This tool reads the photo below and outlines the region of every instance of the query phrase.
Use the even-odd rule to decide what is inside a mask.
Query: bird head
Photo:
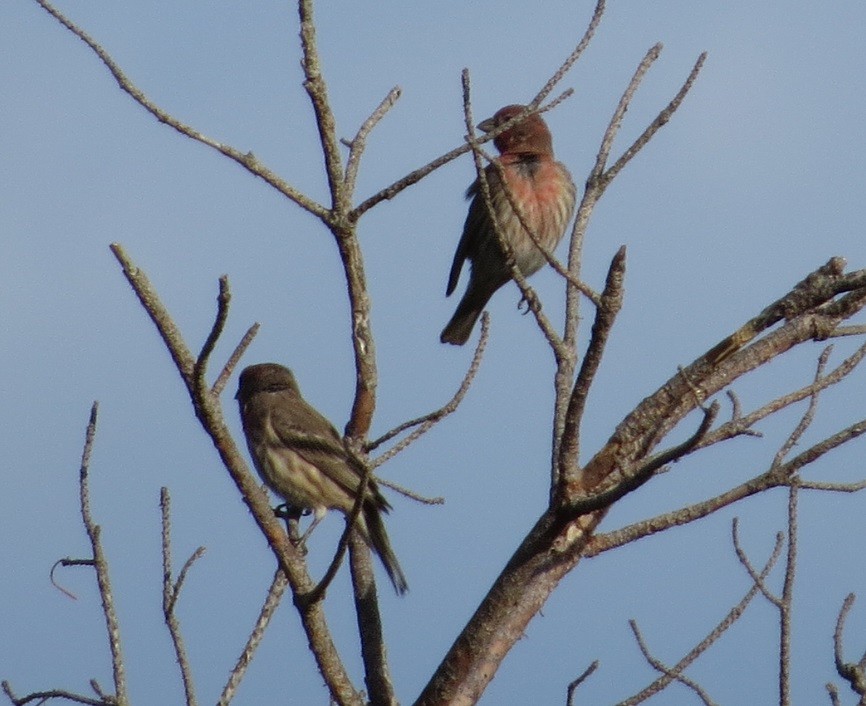
[[[494,144],[501,154],[553,154],[552,141],[552,136],[544,120],[537,114],[531,114],[494,138]],[[505,124],[525,111],[526,106],[517,104],[504,107],[495,113],[495,115],[479,123],[477,127],[484,132],[489,132]]]
[[[289,390],[299,394],[299,389],[292,371],[284,366],[274,363],[263,363],[247,367],[240,373],[238,389],[235,398],[242,402],[258,392],[272,392]]]

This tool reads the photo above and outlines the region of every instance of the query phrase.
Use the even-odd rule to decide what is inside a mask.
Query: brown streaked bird
[[[527,225],[545,249],[552,253],[560,241],[573,214],[576,198],[576,188],[566,167],[554,159],[551,134],[544,120],[537,114],[532,114],[494,139],[494,144],[501,154],[496,161],[501,165],[502,173],[492,164],[485,168],[493,209],[503,237],[512,250],[519,271],[528,278],[546,263],[545,258],[523,227],[508,198],[504,182],[523,214]],[[472,200],[449,275],[446,293],[450,297],[456,286],[464,263],[467,259],[472,263],[469,284],[452,318],[441,333],[440,342],[461,345],[468,340],[477,319],[493,294],[511,279],[511,272],[495,232],[477,179],[465,193]],[[477,126],[487,133],[517,116],[526,108],[522,105],[508,105]]]
[[[241,373],[236,397],[249,450],[258,473],[267,486],[292,506],[313,510],[314,520],[300,541],[305,539],[329,509],[338,509],[347,516],[351,513],[365,469],[347,451],[342,439],[331,423],[303,399],[293,374],[287,367],[273,363],[263,363],[246,367]],[[354,526],[379,557],[397,593],[402,594],[408,590],[406,578],[390,545],[381,515],[391,508],[371,478],[367,484],[361,511]]]

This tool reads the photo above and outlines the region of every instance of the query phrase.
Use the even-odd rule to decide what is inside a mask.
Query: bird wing
[[[289,409],[279,405],[273,407],[271,421],[274,432],[281,443],[296,453],[324,474],[353,498],[361,482],[362,471],[347,452],[337,431],[329,421],[301,398]]]
[[[485,228],[489,217],[480,190],[477,179],[466,191],[466,198],[472,200],[464,225],[463,232],[453,259],[446,290],[446,296],[450,296],[456,287],[464,263],[468,256],[471,260],[475,254],[473,251],[478,240],[477,233]],[[488,180],[491,174],[488,170]]]

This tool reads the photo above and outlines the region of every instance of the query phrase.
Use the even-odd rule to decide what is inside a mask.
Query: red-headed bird
[[[488,165],[485,169],[493,209],[503,237],[512,250],[519,271],[526,277],[536,272],[547,262],[525,230],[509,201],[503,181],[515,202],[519,205],[526,223],[541,245],[551,254],[558,244],[573,213],[576,199],[576,188],[566,167],[554,159],[551,134],[544,120],[537,114],[532,114],[496,137],[493,143],[501,154],[496,160],[502,169],[502,178],[495,164]],[[446,293],[449,297],[455,289],[465,260],[472,262],[468,287],[452,318],[441,333],[440,342],[462,345],[467,341],[477,319],[495,291],[511,279],[511,273],[498,239],[477,179],[467,190],[466,196],[472,200],[449,275]],[[523,105],[508,105],[477,126],[481,130],[488,133],[526,110]]]
[[[348,452],[339,434],[329,421],[303,399],[292,372],[284,366],[272,362],[248,366],[241,372],[237,395],[243,428],[254,464],[263,481],[292,507],[313,509],[315,519],[302,538],[302,542],[330,508],[337,509],[349,516],[358,495],[364,469]],[[395,589],[399,594],[406,593],[408,585],[387,536],[381,515],[391,508],[371,478],[366,485],[361,511],[354,526],[380,558]]]

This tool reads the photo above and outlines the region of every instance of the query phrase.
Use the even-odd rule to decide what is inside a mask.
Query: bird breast
[[[519,206],[525,224],[548,252],[552,252],[561,239],[574,210],[576,190],[570,176],[563,166],[551,160],[523,161],[503,165],[505,181],[514,200]],[[521,237],[508,239],[518,266],[524,276],[529,276],[542,267],[546,261],[530,238]],[[501,227],[505,233],[524,233],[518,215],[505,195],[499,194],[504,203],[495,206],[497,212],[505,215]]]

